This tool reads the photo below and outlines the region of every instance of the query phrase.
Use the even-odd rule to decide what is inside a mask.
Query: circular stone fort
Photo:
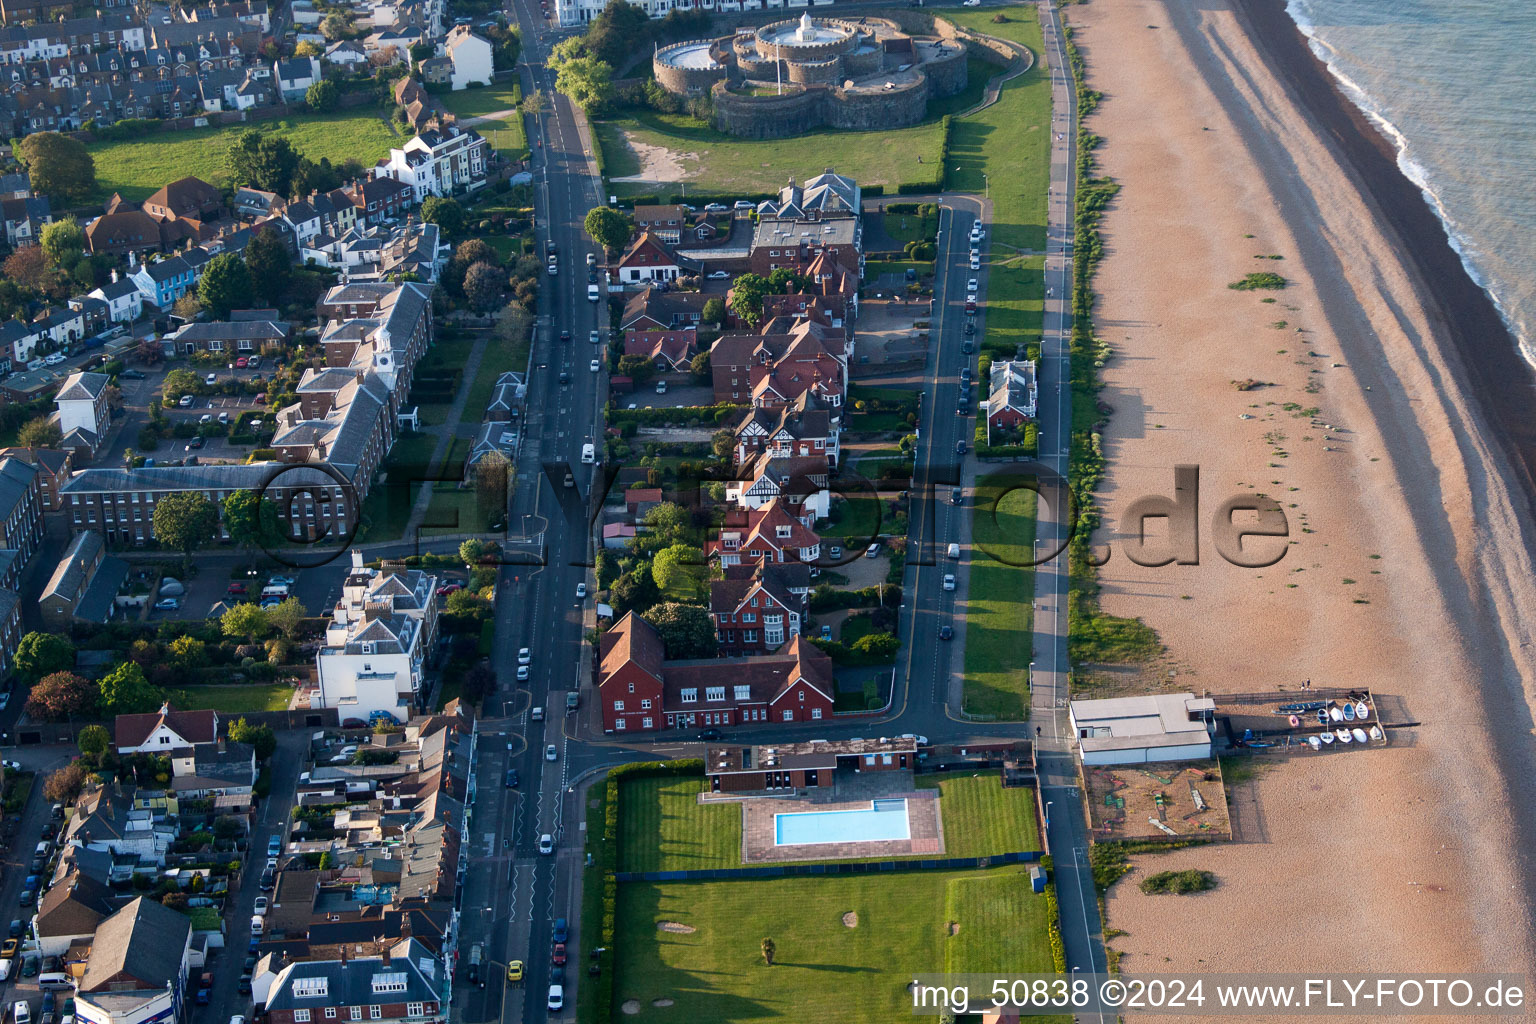
[[[962,40],[908,35],[893,21],[871,17],[852,19],[812,18],[807,12],[798,19],[772,23],[719,39],[681,42],[658,49],[653,58],[654,78],[667,91],[683,96],[711,95],[717,128],[737,136],[762,139],[787,137],[823,127],[864,130],[910,126],[925,118],[929,98],[955,95],[967,86],[967,50]]]

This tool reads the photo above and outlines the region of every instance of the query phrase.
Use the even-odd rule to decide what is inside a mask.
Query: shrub
[[[1248,274],[1240,281],[1229,283],[1228,288],[1235,290],[1276,290],[1286,288],[1287,282],[1283,276],[1270,272],[1257,272]]]
[[[1147,877],[1140,882],[1140,889],[1146,894],[1185,894],[1210,890],[1217,885],[1216,877],[1212,872],[1196,869],[1190,869],[1181,871],[1163,871]]]

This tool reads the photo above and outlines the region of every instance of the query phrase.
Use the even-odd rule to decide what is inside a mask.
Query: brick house
[[[694,329],[671,331],[625,331],[623,355],[628,356],[637,355],[651,360],[659,372],[684,372],[689,370],[691,362],[696,353],[697,333]]]
[[[341,959],[296,961],[285,964],[271,981],[265,1004],[267,1024],[342,1024],[357,1021],[422,1024],[438,1024],[448,1018],[440,996],[446,983],[444,964],[419,941],[409,936],[377,956],[348,958],[344,946]]]
[[[688,211],[678,204],[669,205],[638,205],[634,207],[633,218],[636,230],[643,232],[650,231],[658,240],[671,245],[679,244],[683,227],[690,221]]]
[[[763,452],[749,464],[740,478],[726,485],[726,500],[742,509],[758,509],[777,499],[783,501],[792,515],[809,525],[828,515],[830,508],[829,473],[825,458],[814,456],[777,457],[770,452]]]
[[[835,339],[831,348],[821,335],[829,329],[802,319],[785,333],[727,334],[713,342],[710,361],[714,399],[717,403],[750,401],[753,405],[772,408],[787,404],[809,390],[830,409],[841,407],[846,385],[846,357],[839,350],[846,351],[846,344]]]
[[[601,636],[598,690],[605,733],[612,734],[761,722],[804,722],[830,719],[833,708],[834,681],[831,658],[800,637],[794,637],[782,653],[757,657],[665,661],[661,638],[649,623],[631,611]]]
[[[725,568],[725,579],[711,581],[710,612],[715,624],[720,657],[732,657],[768,654],[780,648],[791,638],[799,636],[808,613],[809,572],[807,565],[791,563],[772,563],[764,561],[753,565],[736,565]],[[800,581],[804,586],[794,587]]]
[[[822,405],[808,390],[793,401],[779,408],[756,407],[748,411],[734,429],[736,443],[733,457],[736,465],[746,464],[766,451],[777,457],[802,456],[820,456],[826,458],[829,466],[835,466],[838,458],[840,432],[830,410]]]
[[[0,449],[0,459],[12,456],[36,467],[39,475],[40,497],[44,513],[60,510],[59,488],[69,477],[73,461],[73,453],[67,450],[13,447]]]
[[[751,510],[732,509],[727,511],[715,538],[705,544],[705,553],[708,558],[718,557],[722,566],[749,564],[765,560],[774,563],[814,561],[820,557],[820,537],[816,532],[789,512],[786,501],[775,499],[761,509]]]
[[[703,307],[711,296],[698,292],[664,291],[660,288],[647,286],[626,301],[620,320],[620,328],[625,331],[679,330],[698,327],[702,321]]]
[[[988,444],[993,444],[993,430],[1001,432],[1016,430],[1036,415],[1037,385],[1034,362],[1030,360],[996,361],[990,367],[986,416]]]
[[[655,283],[674,282],[681,273],[681,267],[665,248],[660,239],[649,230],[642,230],[636,239],[609,271],[611,279],[620,285],[637,287]]]

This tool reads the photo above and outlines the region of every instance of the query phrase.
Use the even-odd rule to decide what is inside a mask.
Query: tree
[[[44,783],[43,792],[46,799],[56,803],[71,803],[83,789],[86,779],[85,769],[78,762],[73,762],[50,774]]]
[[[3,265],[4,272],[11,279],[23,287],[36,290],[44,287],[51,279],[46,253],[39,247],[24,247],[15,251],[5,258]]]
[[[141,668],[133,661],[124,661],[100,679],[99,685],[101,710],[105,714],[114,715],[147,713],[156,710],[164,701],[163,693],[146,679]]]
[[[720,458],[729,458],[734,450],[736,442],[734,432],[729,429],[723,429],[713,434],[711,440],[711,449],[714,455]]]
[[[172,640],[168,646],[169,661],[176,669],[185,670],[202,667],[208,664],[209,658],[204,641],[189,635],[183,635]]]
[[[258,546],[268,550],[282,542],[283,534],[275,503],[264,495],[247,489],[231,492],[223,501],[223,521],[232,541],[247,551]]]
[[[644,616],[655,628],[663,643],[666,658],[673,659],[708,658],[717,655],[717,642],[714,626],[708,609],[696,605],[667,602],[656,605],[645,612]]]
[[[709,383],[712,377],[710,352],[706,350],[695,355],[690,362],[689,371],[695,383]]]
[[[433,57],[435,53],[435,48],[432,43],[422,42],[418,42],[411,45],[409,51],[410,58],[413,64],[418,64]]]
[[[291,641],[296,638],[304,619],[308,617],[308,610],[296,597],[288,597],[278,604],[266,610],[268,624]]]
[[[57,423],[49,420],[45,417],[39,416],[25,423],[17,433],[17,444],[22,447],[41,448],[56,448],[62,440],[62,433]]]
[[[104,726],[97,724],[91,724],[82,728],[77,737],[77,745],[83,755],[99,756],[106,751],[111,741],[111,737],[108,731]]]
[[[628,354],[620,357],[614,371],[619,375],[629,377],[637,384],[643,384],[656,374],[656,365],[648,356],[639,354]]]
[[[506,303],[497,319],[494,334],[497,339],[510,347],[521,343],[529,336],[533,323],[533,316],[526,306],[514,300]]]
[[[809,279],[787,267],[779,267],[770,272],[768,279],[769,291],[774,294],[786,294],[802,292],[809,283]]]
[[[724,321],[726,314],[726,308],[723,299],[717,296],[707,300],[703,306],[702,317],[706,323],[719,324]],[[708,353],[701,353],[702,356]]]
[[[477,704],[496,687],[496,676],[494,670],[483,662],[478,662],[464,674],[461,692],[464,698],[471,704]]]
[[[457,200],[449,197],[431,196],[422,203],[421,214],[423,221],[437,225],[444,234],[451,237],[456,236],[463,230],[465,219],[465,212]]]
[[[35,719],[46,721],[59,721],[74,717],[86,717],[93,713],[97,699],[97,688],[88,680],[72,672],[64,671],[55,671],[33,684],[26,706],[26,713]]]
[[[737,278],[731,289],[729,307],[734,314],[749,325],[755,327],[762,321],[762,305],[764,296],[771,293],[769,282],[756,273],[748,273]]]
[[[75,660],[75,647],[69,640],[56,634],[33,631],[23,636],[18,645],[14,658],[15,669],[25,681],[36,682],[53,673],[58,673],[73,667]]]
[[[223,635],[235,638],[244,638],[248,643],[269,633],[271,628],[266,611],[253,603],[242,602],[227,609],[220,619]]]
[[[662,502],[648,511],[643,520],[650,536],[657,538],[660,546],[664,546],[687,541],[692,535],[692,520],[690,511],[676,502]]]
[[[639,611],[649,607],[656,601],[658,591],[651,575],[649,564],[641,563],[632,570],[622,575],[615,581],[610,589],[610,597],[616,616],[620,617],[629,611]]]
[[[464,291],[466,299],[477,312],[487,312],[496,306],[502,296],[503,280],[502,275],[497,268],[487,263],[477,263],[469,268],[465,276]]]
[[[203,307],[196,294],[190,291],[174,302],[173,306],[173,314],[184,321],[194,321],[203,311]]]
[[[254,725],[249,723],[243,716],[230,724],[228,731],[228,737],[231,741],[249,744],[255,748],[256,757],[261,761],[266,761],[276,752],[277,742],[273,728],[265,723]]]
[[[200,382],[197,377],[192,371],[182,368],[177,368],[168,371],[165,375],[162,382],[162,391],[165,398],[175,401],[186,394],[196,394],[200,386]]]
[[[246,247],[245,260],[253,291],[268,303],[275,307],[286,291],[291,273],[291,259],[288,251],[277,231],[267,228],[257,232]]]
[[[287,138],[273,135],[266,135],[254,129],[247,129],[239,134],[231,144],[226,158],[232,186],[246,185],[286,196],[290,194],[291,183],[301,158]]]
[[[599,206],[590,210],[584,220],[584,228],[589,235],[607,251],[617,250],[627,242],[631,233],[631,225],[629,219],[619,211],[607,206]]]
[[[212,537],[218,526],[219,516],[217,507],[200,492],[184,491],[167,493],[156,504],[152,520],[154,535],[159,542],[183,553],[185,563],[189,563],[192,552]]]
[[[163,349],[160,343],[152,339],[143,339],[138,344],[135,350],[135,357],[138,361],[147,365],[157,365],[163,358]],[[151,415],[153,415],[158,406],[151,406]]]
[[[335,41],[349,35],[352,29],[350,18],[337,13],[333,13],[326,16],[320,23],[320,32],[327,40]]]
[[[294,57],[318,57],[323,55],[324,51],[319,45],[309,40],[305,40],[298,43],[294,51]]]
[[[473,566],[479,564],[490,555],[490,548],[486,541],[476,538],[470,538],[462,542],[458,550],[459,557],[466,565]]]
[[[597,17],[592,20],[583,40],[587,50],[593,56],[616,66],[635,50],[637,43],[642,46],[653,37],[654,27],[644,8],[621,0],[609,0]]]
[[[206,265],[198,286],[198,296],[201,303],[215,319],[222,320],[227,318],[231,310],[252,308],[254,291],[250,273],[245,261],[235,253],[224,253],[212,258]]]
[[[79,262],[84,252],[85,242],[83,232],[73,216],[68,216],[44,227],[41,237],[41,246],[48,259],[56,266],[68,268]]]
[[[760,947],[761,953],[766,965],[772,967],[776,949],[776,944],[772,938],[766,937],[761,940]]]
[[[305,100],[307,106],[312,110],[318,112],[329,112],[335,109],[339,101],[339,89],[334,80],[321,80],[310,85],[306,91]]]
[[[556,88],[589,114],[601,113],[613,100],[614,92],[612,81],[613,68],[609,63],[589,56],[567,59],[559,64],[556,76]]]
[[[536,119],[544,112],[546,105],[544,94],[540,90],[535,90],[524,97],[521,107],[523,113]]]
[[[703,594],[706,572],[706,566],[702,550],[679,542],[657,552],[652,561],[652,576],[661,594],[674,600],[687,602],[698,600]]]
[[[96,188],[94,161],[82,142],[55,132],[41,132],[23,137],[16,147],[17,156],[29,171],[32,187],[37,192],[59,196],[74,201],[86,200]]]
[[[899,650],[899,639],[891,633],[877,632],[865,634],[853,642],[851,646],[852,650],[872,660],[883,661],[894,660]]]

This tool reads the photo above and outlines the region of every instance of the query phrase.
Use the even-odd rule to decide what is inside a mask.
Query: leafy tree
[[[85,242],[83,232],[73,216],[68,216],[44,227],[41,237],[41,247],[48,258],[55,266],[72,267],[79,262],[84,252]]]
[[[894,660],[899,650],[899,639],[891,633],[875,632],[860,637],[851,644],[852,650],[873,660],[886,661]]]
[[[648,356],[637,354],[628,354],[620,357],[615,369],[616,373],[621,376],[628,376],[638,384],[643,384],[656,374],[656,365]]]
[[[503,279],[501,272],[495,267],[486,263],[477,263],[469,268],[464,281],[464,291],[466,299],[477,312],[487,312],[497,305],[502,295]]]
[[[467,565],[473,566],[481,563],[491,552],[490,546],[484,540],[477,538],[470,538],[462,542],[458,551],[460,559]]]
[[[276,306],[286,291],[291,274],[291,257],[279,233],[275,230],[268,228],[257,232],[247,246],[244,256],[253,289],[267,303]]]
[[[44,783],[43,792],[46,799],[56,803],[70,803],[76,798],[83,788],[87,777],[85,769],[77,762],[73,762],[50,774]]]
[[[689,368],[691,376],[696,383],[708,383],[712,378],[710,352],[706,350],[697,354],[690,362]]]
[[[768,278],[769,291],[774,294],[786,294],[802,292],[809,283],[809,279],[787,267],[774,268]]]
[[[168,646],[169,660],[174,667],[183,670],[202,667],[208,664],[209,658],[204,641],[189,635],[183,635],[172,640]]]
[[[314,83],[306,90],[305,101],[307,106],[312,110],[318,112],[329,112],[335,109],[339,101],[339,90],[334,80],[325,79]]]
[[[239,134],[230,145],[227,160],[232,186],[245,185],[287,196],[301,157],[286,137],[267,135],[254,129],[247,129]]]
[[[674,600],[687,602],[699,600],[704,590],[706,570],[703,554],[699,548],[679,543],[658,551],[652,561],[652,576],[661,594]]]
[[[719,297],[712,297],[705,302],[702,312],[702,319],[708,323],[718,324],[724,321],[726,314],[725,302]],[[701,353],[702,356],[708,353]]]
[[[320,23],[319,29],[321,33],[327,40],[335,41],[349,35],[352,29],[350,18],[338,13],[333,13],[326,16]]]
[[[148,682],[139,666],[134,662],[125,660],[104,676],[99,682],[101,710],[109,715],[148,713],[160,707],[164,699],[162,691]]]
[[[723,429],[713,434],[711,440],[711,449],[714,455],[720,458],[729,458],[734,450],[735,446],[735,436],[732,430]]]
[[[64,671],[55,671],[33,684],[26,706],[26,713],[36,719],[44,721],[58,721],[73,717],[84,717],[93,713],[97,699],[97,688],[88,680],[72,672]]]
[[[24,137],[16,146],[17,156],[29,171],[33,188],[38,192],[62,197],[74,201],[86,200],[96,188],[94,161],[82,142],[55,132],[41,132]]]
[[[635,50],[637,42],[642,45],[653,37],[654,27],[645,9],[622,0],[609,0],[597,17],[592,20],[583,41],[590,55],[617,67]]]
[[[17,433],[17,444],[23,447],[48,448],[56,448],[62,440],[62,433],[57,423],[49,420],[45,417],[39,416],[25,423]]]
[[[496,687],[496,676],[494,670],[482,661],[470,668],[464,675],[461,692],[463,696],[469,703],[477,704]]]
[[[528,337],[533,324],[533,316],[529,309],[520,302],[514,300],[508,302],[503,308],[497,319],[494,333],[498,340],[510,345],[518,344]]]
[[[197,377],[192,371],[182,368],[177,368],[168,371],[165,375],[162,382],[162,390],[165,397],[174,401],[187,394],[196,394],[200,386],[200,382]]]
[[[432,43],[423,42],[419,42],[411,45],[409,50],[410,58],[413,64],[418,64],[433,57],[435,53],[435,48]]]
[[[91,724],[82,728],[77,737],[77,744],[82,754],[92,756],[99,756],[105,752],[110,744],[111,738],[109,732],[104,726],[97,724]]]
[[[203,307],[196,294],[189,292],[173,303],[173,314],[185,321],[195,320],[203,311]]]
[[[607,206],[599,206],[589,210],[584,220],[584,227],[589,236],[607,251],[616,251],[628,241],[632,230],[629,218],[619,211]]]
[[[644,613],[645,618],[655,627],[664,645],[666,658],[681,659],[714,657],[717,652],[717,642],[713,624],[708,610],[697,605],[669,602],[656,605]]]
[[[75,647],[67,638],[51,633],[33,631],[21,637],[14,658],[15,669],[24,681],[36,682],[53,673],[58,673],[73,667],[75,660]]]
[[[247,489],[231,492],[223,501],[223,520],[232,541],[248,551],[255,547],[269,549],[282,542],[283,534],[275,503],[264,495]]]
[[[318,57],[323,55],[323,50],[318,44],[307,40],[299,42],[295,48],[294,53],[294,57]]]
[[[764,296],[772,292],[769,282],[756,273],[748,273],[737,278],[731,290],[729,305],[731,311],[750,326],[755,327],[761,322],[763,313],[762,305]]]
[[[643,521],[648,530],[649,536],[657,538],[662,546],[685,542],[693,536],[691,512],[677,502],[661,502],[646,513]]]
[[[251,602],[242,602],[227,609],[220,620],[223,634],[233,638],[243,638],[248,642],[267,635],[271,629],[266,610]]]
[[[50,282],[52,277],[45,252],[39,247],[25,247],[15,251],[4,259],[3,269],[6,275],[20,286],[35,290],[41,289]]]
[[[296,638],[304,619],[308,617],[308,610],[296,597],[288,597],[278,604],[266,610],[268,624],[291,641]]]
[[[642,562],[632,570],[622,575],[615,581],[610,589],[610,597],[616,616],[620,617],[629,611],[640,611],[653,605],[659,595],[648,564]]]
[[[228,738],[233,741],[253,745],[258,761],[267,761],[277,750],[277,741],[272,727],[265,723],[252,725],[243,716],[230,724],[228,731]]]
[[[156,503],[152,521],[155,538],[161,543],[184,554],[184,562],[189,563],[192,552],[213,537],[220,520],[217,507],[200,492],[185,491],[168,493]]]
[[[544,111],[547,106],[543,92],[536,90],[524,96],[521,107],[524,114],[534,118],[539,117]]]
[[[446,236],[457,236],[463,229],[465,221],[465,212],[457,200],[450,197],[430,196],[422,204],[421,213],[423,221],[436,224]]]
[[[245,262],[240,256],[233,253],[224,253],[212,258],[206,265],[198,286],[199,300],[215,319],[225,320],[232,309],[249,309],[253,304],[254,290],[251,275]]]

